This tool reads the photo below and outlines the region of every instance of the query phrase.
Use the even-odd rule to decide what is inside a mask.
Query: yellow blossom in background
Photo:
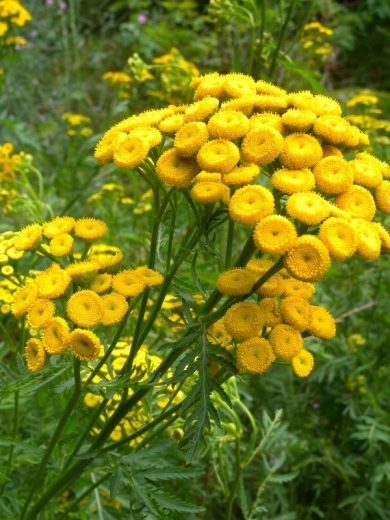
[[[75,113],[67,113],[69,112],[63,114],[62,118],[66,121],[68,128],[66,133],[70,136],[76,136],[78,135],[86,137],[93,133],[91,126],[91,119],[87,116],[81,114]]]
[[[27,41],[23,38],[15,34],[15,31],[22,27],[32,19],[31,13],[27,10],[19,0],[0,0],[0,46],[22,46],[27,44]]]

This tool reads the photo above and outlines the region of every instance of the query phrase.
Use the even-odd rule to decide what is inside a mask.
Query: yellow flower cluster
[[[315,290],[313,282],[321,279],[330,267],[332,258],[343,261],[357,254],[368,260],[377,259],[382,249],[390,251],[390,234],[376,218],[376,210],[390,214],[390,166],[368,153],[358,151],[359,147],[370,144],[367,135],[343,118],[340,104],[334,99],[307,91],[288,93],[278,86],[240,74],[210,73],[192,80],[196,99],[192,104],[147,111],[121,121],[106,133],[96,148],[95,156],[102,164],[113,160],[119,168],[137,168],[148,156],[148,161],[155,161],[156,174],[165,185],[190,190],[193,200],[201,204],[222,203],[233,222],[253,228],[253,240],[260,255],[270,255],[273,259],[251,260],[246,266],[221,273],[216,286],[222,294],[243,299],[256,292],[263,299],[258,303],[239,303],[233,314],[228,311],[224,326],[235,341],[240,342],[236,349],[237,365],[240,370],[263,373],[275,357],[291,361],[294,371],[301,376],[307,375],[313,365],[312,355],[303,349],[302,331],[325,339],[335,335],[335,321],[325,309],[308,303]],[[257,282],[277,261],[285,267],[257,288]],[[238,321],[249,326],[250,332],[235,332],[234,324]],[[271,306],[273,320],[264,321],[266,312],[261,305]],[[148,152],[163,143],[157,160]],[[220,326],[211,332],[226,339]]]
[[[350,98],[346,104],[348,108],[354,111],[357,110],[357,113],[352,113],[345,117],[349,122],[356,125],[369,134],[372,142],[372,144],[382,144],[386,145],[390,143],[390,123],[383,114],[382,110],[378,104],[382,101],[376,94],[369,90],[362,90]]]
[[[0,311],[2,314],[6,314],[10,313],[12,304],[19,284],[18,279],[15,275],[18,260],[22,259],[24,252],[16,250],[13,240],[17,234],[11,231],[7,231],[0,234],[0,277],[5,279],[0,281]]]
[[[22,27],[32,19],[30,12],[23,6],[19,0],[0,0],[0,44],[8,46],[13,45],[23,45],[27,43],[23,38],[9,34],[16,28]]]
[[[118,71],[114,72],[112,71],[108,71],[102,75],[102,79],[109,82],[111,85],[115,86],[125,84],[127,84],[131,82],[131,77],[126,73],[122,71]]]
[[[172,385],[159,389],[158,383],[153,395],[152,402],[147,404],[140,401],[121,421],[115,428],[111,434],[112,441],[119,441],[125,436],[130,435],[152,420],[154,416],[160,409],[165,407],[171,397],[173,398],[172,402],[177,403],[183,400],[183,395],[180,391],[173,395],[176,388]],[[117,344],[112,355],[112,362],[110,372],[106,366],[101,367],[100,375],[94,376],[92,383],[103,386],[105,382],[109,383],[113,379],[119,376],[130,353],[132,338],[123,337]],[[159,356],[150,353],[147,345],[142,345],[135,357],[133,364],[133,371],[130,377],[139,381],[145,381],[160,364],[162,360]],[[118,393],[112,396],[108,401],[103,413],[99,417],[100,425],[94,427],[92,434],[98,434],[101,428],[115,410],[122,394]],[[97,407],[103,399],[98,390],[94,391],[93,389],[84,396],[84,401],[87,406],[91,408]],[[129,442],[130,447],[142,441],[143,435],[134,440]],[[173,375],[169,373],[168,376]]]
[[[15,317],[26,316],[29,326],[40,333],[27,342],[25,349],[27,364],[30,370],[38,370],[44,365],[46,354],[53,355],[61,354],[70,348],[74,355],[83,360],[90,360],[98,357],[102,348],[99,336],[91,329],[100,325],[107,326],[117,323],[125,316],[129,308],[128,299],[142,293],[145,289],[162,283],[162,276],[157,272],[146,267],[117,271],[123,256],[119,248],[102,244],[91,244],[107,232],[107,226],[103,221],[92,218],[75,219],[71,217],[63,216],[41,224],[31,224],[20,231],[14,239],[14,246],[17,251],[32,251],[41,256],[47,256],[52,262],[48,267],[34,272],[34,278],[30,278],[17,292],[11,309]]]
[[[303,34],[301,38],[301,44],[303,48],[314,56],[318,57],[324,60],[333,52],[333,48],[329,40],[333,33],[333,30],[316,21],[306,24],[303,28]]]
[[[80,135],[86,137],[92,134],[94,132],[90,126],[92,120],[87,116],[81,114],[75,113],[64,113],[62,117],[67,123],[68,127],[67,134],[70,136]]]
[[[127,206],[132,206],[132,211],[134,215],[139,215],[150,212],[152,209],[151,198],[152,200],[153,193],[151,189],[146,191],[139,197],[135,200],[127,195],[123,186],[116,183],[106,183],[99,190],[88,198],[88,202],[93,203],[99,203],[103,200],[107,200],[111,203],[114,201]]]
[[[4,142],[0,147],[0,201],[3,213],[7,214],[12,211],[12,201],[18,193],[13,187],[13,182],[16,176],[18,166],[20,165],[23,159],[27,157],[24,153],[14,153],[14,149],[13,144],[9,142]]]

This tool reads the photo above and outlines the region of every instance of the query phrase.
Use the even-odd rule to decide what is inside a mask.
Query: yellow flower
[[[231,306],[226,313],[223,320],[224,325],[226,330],[235,340],[242,341],[259,335],[264,324],[260,308],[255,303],[247,302],[241,302]]]
[[[287,108],[287,100],[286,96],[280,96],[260,95],[252,96],[253,102],[253,106],[257,109],[261,111],[279,111],[283,110]]]
[[[165,133],[174,133],[178,131],[185,123],[184,116],[181,114],[173,114],[162,120],[159,125],[159,130]]]
[[[66,234],[70,233],[73,229],[76,221],[73,217],[64,216],[62,217],[57,217],[51,221],[43,224],[43,235],[48,238],[52,239],[60,235]]]
[[[24,227],[17,235],[14,239],[14,245],[17,250],[22,251],[33,249],[39,245],[41,240],[42,232],[42,227],[38,224],[31,224],[31,225]]]
[[[361,160],[365,160],[370,161],[380,168],[381,174],[382,172],[383,177],[389,177],[390,175],[390,166],[387,162],[379,160],[378,158],[366,152],[361,152],[356,155],[356,159]]]
[[[206,119],[217,110],[219,103],[219,99],[211,96],[206,96],[200,100],[190,105],[185,109],[184,114],[184,118],[186,122],[197,121],[203,121]]]
[[[289,325],[283,324],[277,324],[271,331],[269,335],[269,340],[275,354],[279,359],[286,360],[290,360],[299,354],[303,347],[303,340],[299,331]]]
[[[146,286],[150,287],[154,287],[162,284],[164,280],[163,276],[157,271],[147,267],[148,266],[139,266],[134,271],[142,280]]]
[[[222,179],[222,175],[220,173],[216,172],[212,172],[200,171],[202,172],[198,173],[194,179],[195,184],[196,183],[203,183],[203,182],[207,183],[212,182],[216,183],[220,183]]]
[[[202,122],[192,122],[184,125],[177,132],[174,141],[174,146],[179,155],[186,157],[190,157],[197,154],[199,150],[208,140],[208,133],[206,124]]]
[[[283,124],[295,130],[303,131],[307,130],[312,127],[316,118],[315,114],[309,110],[289,109],[281,117]]]
[[[249,131],[242,140],[241,149],[241,155],[243,160],[252,163],[263,165],[269,164],[275,160],[283,150],[284,143],[282,135],[272,127],[261,126]]]
[[[197,164],[193,159],[181,157],[175,149],[171,148],[163,153],[158,160],[156,164],[156,172],[159,178],[169,186],[174,186],[180,188],[187,188],[195,176],[198,170]]]
[[[46,358],[45,350],[43,344],[41,340],[34,338],[30,338],[26,344],[24,350],[24,355],[26,359],[28,369],[31,371],[37,371],[43,368]]]
[[[280,96],[282,97],[287,95],[287,92],[283,89],[271,83],[267,82],[263,80],[258,80],[255,85],[256,87],[256,92],[259,94],[264,94],[274,96]]]
[[[70,333],[69,340],[69,344],[73,354],[81,360],[92,360],[97,358],[100,354],[101,346],[99,338],[91,331],[77,328]]]
[[[322,145],[323,155],[324,158],[330,156],[343,157],[343,155],[341,151],[336,147],[328,144],[323,143]]]
[[[333,317],[323,306],[317,306],[311,305],[311,319],[310,324],[308,328],[308,332],[314,336],[320,338],[325,339],[329,339],[333,338],[336,334],[336,323]]]
[[[329,250],[330,254],[338,260],[343,261],[352,256],[356,252],[357,244],[357,235],[352,225],[343,219],[331,217],[324,221],[320,227],[319,233],[319,237]]]
[[[50,319],[54,316],[55,310],[55,306],[53,302],[47,299],[37,298],[33,303],[29,309],[27,316],[28,322],[31,327],[35,329],[39,329],[43,328]]]
[[[271,215],[262,219],[255,227],[253,236],[256,247],[262,251],[269,254],[281,255],[285,253],[294,242],[297,237],[297,233],[294,224],[284,217],[280,215]]]
[[[12,312],[15,317],[20,317],[27,313],[38,297],[38,287],[33,283],[28,283],[17,291],[12,307]]]
[[[100,323],[102,319],[104,310],[101,297],[91,290],[81,290],[72,295],[67,302],[66,311],[69,318],[77,325],[83,327],[92,327]]]
[[[226,195],[226,190],[229,192],[228,188],[224,184],[216,182],[201,182],[195,184],[191,190],[191,196],[193,200],[201,204],[209,204],[217,202],[223,200]]]
[[[116,124],[115,126],[108,130],[103,136],[97,144],[95,148],[94,156],[99,163],[104,164],[110,161],[113,157],[113,155],[116,150],[118,145],[125,140],[129,135],[121,131]]]
[[[213,137],[223,139],[234,140],[243,136],[249,131],[249,120],[244,114],[238,111],[227,111],[218,112],[211,117],[207,125],[208,130]]]
[[[273,327],[278,324],[282,323],[281,313],[280,312],[279,303],[277,299],[272,297],[267,297],[261,299],[258,304],[264,323],[265,327]]]
[[[197,155],[197,160],[201,168],[207,171],[214,172],[226,173],[236,166],[240,158],[239,150],[235,144],[229,141],[221,139],[217,139],[208,142],[201,147]]]
[[[369,188],[376,188],[383,180],[382,174],[380,168],[376,164],[371,161],[362,159],[357,159],[349,162],[349,164],[352,170],[355,183],[363,186]]]
[[[307,134],[301,133],[294,133],[287,136],[284,140],[283,152],[280,155],[280,159],[283,165],[291,169],[311,168],[317,164],[322,159],[322,149],[320,143],[313,137]]]
[[[101,297],[101,301],[103,305],[103,316],[101,320],[103,325],[109,325],[114,324],[120,322],[126,313],[129,307],[127,302],[124,296],[114,292],[108,294]]]
[[[86,405],[87,406],[91,408],[96,407],[100,404],[103,398],[101,396],[90,393],[86,393],[84,397],[84,402]]]
[[[284,193],[292,194],[293,193],[309,191],[315,188],[315,177],[310,169],[306,169],[292,170],[283,168],[274,172],[271,178],[271,182],[274,188]]]
[[[273,213],[274,207],[274,199],[272,193],[267,189],[262,186],[257,185],[255,186],[246,186],[238,189],[230,199],[229,208],[230,217],[236,222],[246,225],[255,225],[263,218]]]
[[[308,282],[304,282],[300,280],[293,278],[284,281],[284,288],[283,286],[285,296],[298,296],[304,298],[308,300],[315,294],[315,288],[314,284]]]
[[[66,351],[69,345],[69,334],[70,336],[69,328],[67,322],[63,318],[59,317],[54,317],[49,320],[44,327],[43,338],[44,347],[47,352],[52,355],[57,355],[61,354]]]
[[[97,275],[92,281],[90,285],[90,289],[95,292],[99,294],[103,293],[110,289],[112,284],[112,275],[111,275],[107,273],[102,273],[104,274]]]
[[[123,258],[123,254],[119,248],[115,246],[110,246],[103,244],[94,244],[89,251],[88,260],[92,260],[98,264],[100,270],[112,268],[121,262]]]
[[[380,238],[382,245],[384,249],[390,250],[390,233],[385,229],[383,225],[377,222],[372,222],[372,225],[376,230]]]
[[[246,95],[241,97],[233,99],[223,102],[220,108],[221,111],[229,110],[240,111],[246,115],[250,115],[252,113],[256,96],[250,95]]]
[[[216,321],[212,326],[208,328],[207,333],[207,337],[208,341],[212,344],[218,344],[229,350],[231,346],[231,342],[232,338],[228,333],[224,325],[223,319],[219,319],[221,320]]]
[[[303,281],[315,281],[321,279],[330,266],[330,259],[328,250],[324,244],[316,237],[309,235],[303,235],[298,237],[285,256],[285,265],[290,274],[296,278]]]
[[[262,296],[272,297],[275,296],[282,295],[284,291],[284,281],[280,274],[277,273],[272,276],[264,283],[261,286],[257,291],[257,294],[260,294]],[[267,271],[265,269],[264,273]]]
[[[286,206],[287,213],[292,217],[301,222],[307,225],[312,225],[319,224],[329,216],[330,210],[328,202],[316,193],[310,192],[301,192],[290,195],[287,201]]]
[[[326,193],[339,194],[345,192],[352,186],[354,178],[353,172],[348,162],[341,157],[332,156],[328,156],[319,161],[315,167],[314,172],[317,188]]]
[[[143,162],[147,157],[149,150],[148,141],[143,141],[140,137],[136,137],[132,135],[129,135],[114,147],[113,155],[113,159],[116,165],[120,168],[134,168]]]
[[[282,135],[285,129],[280,115],[269,112],[264,112],[262,113],[252,115],[249,120],[250,124],[250,129],[253,130],[260,127],[264,127],[273,128]]]
[[[65,267],[65,271],[68,273],[72,280],[80,284],[89,283],[96,275],[99,268],[99,264],[92,259],[73,263],[69,264]]]
[[[313,126],[314,133],[329,143],[335,145],[345,144],[345,136],[348,132],[350,128],[349,123],[341,117],[333,115],[327,115],[317,118]]]
[[[247,269],[243,268],[234,268],[236,269],[229,270],[222,273],[219,276],[216,284],[217,288],[222,294],[234,296],[239,296],[247,294],[251,291],[253,287],[257,280],[256,276],[252,272]]]
[[[341,116],[342,110],[339,102],[327,96],[321,95],[314,95],[309,101],[308,105],[308,109],[315,113],[318,116],[328,115],[337,116]]]
[[[386,214],[390,214],[390,181],[385,180],[380,183],[377,187],[375,191],[375,199],[379,210]]]
[[[128,269],[120,272],[113,277],[112,282],[112,286],[115,291],[122,295],[126,297],[133,297],[138,295],[142,293],[146,286],[145,282],[142,277],[133,270]]]
[[[295,374],[299,377],[307,377],[311,372],[314,366],[314,358],[312,354],[308,351],[303,348],[300,353],[291,360],[292,368]]]
[[[229,172],[224,174],[222,180],[225,185],[232,186],[240,186],[248,184],[256,178],[260,173],[260,169],[258,165],[254,164],[247,164],[249,165],[235,167]]]
[[[72,250],[74,240],[72,236],[66,233],[64,233],[55,237],[51,239],[50,244],[50,253],[55,256],[62,256],[70,254]]]
[[[370,260],[376,259],[380,255],[382,243],[377,229],[372,223],[362,219],[354,219],[351,223],[356,232],[357,238],[357,252],[364,258]]]
[[[47,298],[51,299],[56,298],[64,294],[71,281],[70,275],[57,264],[53,264],[45,270],[40,272],[35,279],[35,282],[38,288],[39,296],[43,298]]]
[[[83,239],[88,241],[92,241],[102,237],[105,233],[106,234],[108,229],[106,224],[101,220],[93,218],[84,218],[77,220],[74,229],[75,235]]]
[[[355,185],[354,184],[350,189],[344,192],[337,197],[335,202],[336,206],[345,211],[353,217],[356,218],[361,218],[369,221],[373,219],[376,210],[374,198],[366,188]]]
[[[132,130],[129,135],[146,143],[149,149],[150,149],[156,146],[161,143],[162,137],[161,132],[154,128],[146,126],[144,127],[140,126]]]
[[[255,82],[252,77],[244,74],[238,73],[232,73],[224,76],[224,88],[225,92],[228,96],[236,98],[248,95],[256,94],[256,87]]]
[[[237,367],[240,372],[256,374],[262,374],[267,371],[275,359],[275,356],[269,342],[263,338],[251,338],[238,345],[236,352],[237,362]]]
[[[220,98],[224,92],[224,86],[225,78],[217,73],[211,73],[200,77],[200,81],[196,87],[195,96],[194,94],[195,99],[200,99],[207,96],[211,96],[216,98]]]
[[[310,323],[311,317],[311,307],[307,300],[301,297],[297,296],[287,296],[281,300],[280,305],[280,311],[284,322],[300,331],[306,330]]]

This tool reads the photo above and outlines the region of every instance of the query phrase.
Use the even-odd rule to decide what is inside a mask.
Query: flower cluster
[[[20,154],[14,153],[13,143],[7,142],[0,146],[0,201],[3,213],[9,213],[11,210],[11,204],[17,193],[13,186],[13,182],[16,176],[17,168],[23,158],[23,153]]]
[[[70,348],[74,355],[82,360],[91,360],[99,357],[102,347],[97,327],[108,326],[119,322],[124,318],[129,308],[129,298],[137,296],[147,288],[162,283],[162,276],[157,272],[146,267],[117,271],[123,256],[118,247],[92,243],[106,234],[108,228],[103,221],[92,218],[84,218],[77,220],[71,217],[63,216],[41,224],[32,224],[22,229],[13,240],[16,251],[31,251],[43,258],[51,260],[50,264],[41,270],[37,270],[17,292],[12,307],[13,314],[17,317],[26,316],[28,325],[38,333],[26,343],[25,352],[28,368],[33,371],[42,368],[45,362],[46,354],[53,355],[61,354]]]
[[[183,400],[183,392],[175,392],[175,385],[163,386],[156,384],[152,400],[146,404],[141,401],[128,413],[115,428],[110,436],[113,441],[119,441],[125,436],[129,436],[152,420],[154,415],[162,408],[164,408],[171,398],[173,403],[177,403]],[[92,381],[94,387],[84,396],[84,401],[87,406],[92,408],[98,406],[103,398],[98,391],[115,378],[120,376],[130,352],[132,339],[124,337],[117,344],[112,355],[111,371],[106,366],[102,366],[99,376],[95,375]],[[151,354],[146,345],[142,345],[135,357],[132,367],[131,380],[145,381],[161,363],[161,358],[155,354]],[[113,413],[122,396],[118,392],[109,399],[103,413],[99,417],[100,425],[95,426],[91,433],[98,434],[101,428]],[[143,436],[141,435],[129,442],[130,447],[142,441]],[[169,372],[168,376],[173,375]],[[85,379],[89,378],[88,374]]]
[[[94,132],[90,126],[92,120],[87,116],[81,114],[75,113],[64,113],[62,117],[66,122],[68,127],[67,134],[70,136],[74,136],[78,135],[86,137],[92,134]]]
[[[239,301],[227,311],[222,323],[213,327],[210,336],[221,337],[226,344],[233,338],[239,371],[263,373],[275,358],[291,362],[295,373],[300,376],[308,375],[313,365],[313,357],[303,346],[302,333],[329,339],[335,335],[335,321],[325,308],[308,303],[315,291],[313,283],[321,279],[329,269],[332,259],[344,261],[356,254],[373,261],[384,250],[390,250],[390,235],[381,223],[377,211],[390,214],[390,166],[358,147],[370,144],[367,135],[343,118],[340,104],[334,99],[306,91],[289,93],[275,85],[240,74],[211,73],[194,79],[195,100],[192,104],[147,111],[121,121],[106,133],[96,147],[95,156],[101,164],[113,161],[120,168],[138,168],[143,172],[142,162],[154,160],[157,177],[166,185],[189,190],[194,201],[200,204],[222,204],[233,223],[253,228],[253,241],[260,258],[249,261],[248,265],[221,273],[216,286],[222,294],[241,300],[257,294],[260,303]],[[272,276],[266,274],[272,268]]]
[[[373,144],[379,144],[388,145],[390,142],[390,123],[383,114],[381,106],[382,99],[370,90],[362,90],[351,97],[346,104],[351,113],[345,117],[350,122],[357,125],[361,129],[369,134]]]
[[[0,276],[5,279],[0,281],[0,311],[2,314],[6,314],[10,313],[12,304],[19,284],[18,278],[15,276],[16,272],[17,263],[23,256],[23,251],[17,251],[13,241],[16,235],[17,234],[11,231],[7,231],[0,234]]]
[[[320,58],[325,61],[328,56],[333,52],[333,48],[329,40],[333,33],[333,30],[317,21],[304,25],[303,30],[303,34],[301,38],[301,44],[304,49],[309,52],[315,57]]]
[[[24,39],[13,34],[16,29],[24,26],[24,25],[32,19],[30,12],[21,4],[19,0],[0,0],[0,39],[1,45],[9,46],[22,45],[26,43]]]

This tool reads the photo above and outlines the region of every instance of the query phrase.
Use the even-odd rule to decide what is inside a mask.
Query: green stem
[[[228,224],[228,229],[226,247],[225,258],[224,269],[226,270],[230,268],[231,262],[233,244],[234,232],[234,228],[235,222],[231,219],[229,219]]]
[[[25,518],[26,512],[38,486],[44,481],[45,473],[45,468],[65,426],[70,416],[71,412],[76,404],[80,394],[81,385],[80,374],[80,360],[74,357],[74,370],[75,386],[73,392],[69,401],[52,436],[48,446],[36,473],[30,492],[23,507],[22,512],[21,519]],[[26,518],[30,518],[28,515]]]
[[[296,0],[291,0],[286,15],[284,22],[280,31],[275,50],[274,52],[269,70],[269,75],[271,80],[273,79],[277,62],[278,55],[288,26],[295,4]]]
[[[226,520],[232,520],[234,500],[237,492],[241,476],[241,472],[242,468],[241,469],[240,454],[240,443],[239,438],[235,438],[235,478],[234,483],[229,496],[228,501],[227,509]]]

